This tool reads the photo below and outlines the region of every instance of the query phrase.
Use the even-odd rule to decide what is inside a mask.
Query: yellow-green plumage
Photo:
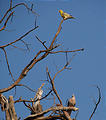
[[[67,13],[63,12],[63,10],[59,10],[60,15],[61,15],[64,20],[71,19],[75,19],[73,16]]]

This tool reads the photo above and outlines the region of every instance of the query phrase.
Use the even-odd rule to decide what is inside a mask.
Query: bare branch
[[[0,21],[1,24],[2,22],[9,12],[17,7],[22,5],[23,6],[25,7],[33,13],[33,14],[38,15],[37,13],[30,8],[24,3],[21,3],[17,4],[14,6],[8,9],[1,20]]]
[[[55,52],[53,51],[48,53],[54,54],[57,53],[62,53],[75,52],[80,51],[84,51],[84,48],[82,48],[78,49],[69,51],[56,51]]]
[[[47,41],[42,42],[38,37],[38,36],[35,35],[35,36],[38,40],[39,41],[40,41],[45,48],[48,49],[45,45],[45,42]]]
[[[51,89],[45,96],[40,99],[41,100],[45,99],[48,95],[49,97],[49,95],[52,91]]]
[[[46,69],[46,70],[48,74],[52,87],[52,88],[58,99],[61,105],[62,105],[62,102],[58,94],[56,88],[55,90],[54,79],[53,81],[48,70],[48,66]]]
[[[58,30],[53,39],[50,45],[49,49],[51,49],[52,48],[55,41],[57,37],[61,30],[61,24],[62,24],[64,20],[61,20]]]
[[[10,0],[10,10],[12,7],[12,0]]]
[[[30,120],[36,118],[45,114],[51,111],[55,112],[56,111],[62,110],[63,111],[71,110],[76,111],[79,109],[75,107],[67,107],[59,106],[57,107],[53,107],[46,110],[42,112],[35,114],[31,115],[24,119],[25,120]]]
[[[38,120],[58,120],[56,119],[60,120],[58,119],[63,120],[64,120],[64,115],[63,114],[59,115],[55,115],[43,116],[35,119]],[[28,120],[30,120],[29,117]]]
[[[48,74],[52,87],[53,90],[59,101],[62,106],[62,102],[59,95],[58,94],[54,84],[54,80],[52,80],[49,72],[48,71],[48,67],[46,70]],[[63,111],[63,112],[65,116],[68,120],[72,120],[68,112],[67,111]],[[55,78],[55,77],[54,76],[54,78]]]
[[[26,85],[22,84],[18,84],[15,86],[22,86],[28,89],[33,92],[37,92],[36,91]]]
[[[38,101],[38,99],[34,101],[32,100],[24,100],[19,98],[18,100],[14,101],[14,103],[23,102],[34,102]],[[49,96],[52,91],[51,89],[45,96],[40,99],[41,100],[42,100]]]
[[[24,100],[23,102],[24,104],[29,110],[34,112],[31,106],[30,105],[29,103],[28,106]]]
[[[69,62],[67,62],[61,70],[60,70],[54,75],[53,80],[54,82],[54,80],[58,74],[64,70],[65,68],[66,70],[66,68],[69,64]]]
[[[11,13],[10,14],[7,18],[4,24],[4,25],[0,30],[0,31],[4,30],[10,17],[13,15],[14,11]]]
[[[25,41],[21,40],[29,51],[30,51],[30,50],[27,43]]]
[[[62,24],[64,20],[63,19],[60,23],[57,33],[55,35],[54,39],[53,39],[49,48],[50,49],[40,51],[37,53],[33,60],[31,60],[29,64],[25,67],[19,77],[12,85],[7,88],[0,89],[0,93],[2,93],[10,90],[16,86],[27,74],[29,71],[30,70],[32,69],[35,64],[45,58],[49,53],[49,51],[50,51],[54,49],[53,45],[55,41],[56,38],[60,32],[61,28],[61,24]],[[29,31],[18,39],[6,45],[2,46],[0,46],[0,48],[2,48],[10,45],[20,40],[24,37],[29,33],[32,31],[38,27],[36,27],[34,28],[33,29]],[[44,54],[37,59],[37,58],[42,52],[46,52]]]
[[[13,77],[12,72],[11,72],[8,60],[6,50],[4,48],[2,49],[4,52],[6,61],[9,73],[11,76],[13,81],[15,82],[14,78]]]
[[[99,97],[98,95],[98,100],[96,104],[92,113],[89,119],[90,120],[91,120],[91,119],[95,113],[98,106],[101,100],[101,92],[99,87],[97,86]]]
[[[5,45],[1,46],[0,47],[1,48],[3,48],[13,44],[14,43],[18,42],[19,41],[30,33],[34,30],[38,28],[38,26],[30,30],[23,35],[21,37],[14,41]]]

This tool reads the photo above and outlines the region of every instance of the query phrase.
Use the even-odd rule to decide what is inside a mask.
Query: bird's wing
[[[64,12],[64,14],[63,12],[64,16],[68,17],[72,16],[69,14]]]

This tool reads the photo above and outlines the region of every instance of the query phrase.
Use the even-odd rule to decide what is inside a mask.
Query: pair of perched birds
[[[71,19],[75,19],[73,16],[67,13],[63,12],[63,10],[59,10],[59,12],[61,16],[63,19],[64,20]]]

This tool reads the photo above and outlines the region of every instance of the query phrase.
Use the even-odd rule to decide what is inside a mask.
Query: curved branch
[[[98,106],[101,100],[101,95],[100,88],[97,86],[99,97],[95,107],[89,119],[90,120],[91,120],[91,119],[95,113]]]
[[[11,13],[10,14],[7,18],[4,24],[4,25],[0,30],[0,31],[4,30],[10,17],[13,15],[14,11]]]
[[[8,69],[9,72],[11,76],[13,81],[15,82],[15,80],[14,79],[11,71],[10,68],[8,61],[6,50],[4,48],[2,49],[4,52],[6,61]]]
[[[18,3],[20,4],[16,4],[15,6],[9,8],[6,12],[3,17],[0,21],[1,24],[2,22],[9,12],[15,8],[22,5],[23,6],[25,7],[33,13],[33,14],[38,15],[37,13],[30,8],[24,3]]]

